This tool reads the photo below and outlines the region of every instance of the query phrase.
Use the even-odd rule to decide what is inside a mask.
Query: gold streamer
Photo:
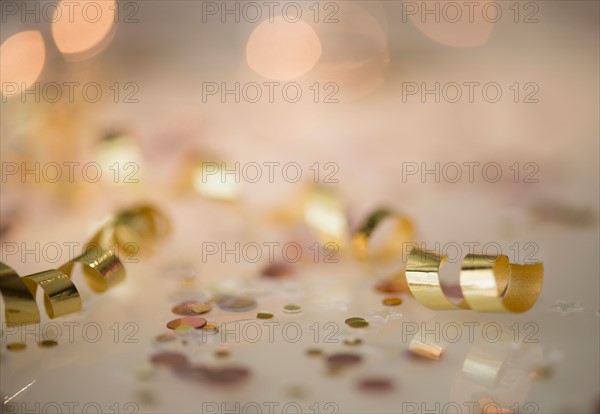
[[[372,260],[383,261],[402,257],[403,249],[407,242],[412,242],[415,237],[415,233],[413,224],[411,220],[388,209],[378,209],[369,215],[362,226],[355,232],[352,238],[353,253],[358,260]],[[394,220],[393,224],[394,228],[393,233],[386,238],[384,243],[377,248],[370,247],[370,239],[380,225],[386,220]]]
[[[506,256],[502,255],[498,256],[469,254],[464,258],[460,273],[460,285],[464,300],[457,304],[450,301],[443,292],[439,277],[439,269],[447,258],[416,248],[409,253],[407,262],[406,275],[409,288],[414,297],[423,305],[433,310],[449,310],[470,309],[485,312],[523,312],[531,308],[536,301],[541,291],[543,276],[543,263],[538,263],[525,265],[511,264]]]
[[[101,228],[91,241],[83,254],[68,262],[59,268],[21,277],[9,266],[0,261],[0,292],[5,303],[5,312],[6,324],[10,326],[36,323],[40,323],[40,314],[36,301],[37,287],[41,288],[44,294],[44,303],[46,312],[51,319],[82,310],[81,297],[71,278],[75,265],[81,265],[85,279],[92,290],[102,292],[124,280],[125,276],[125,269],[115,250],[135,253],[143,245],[145,249],[168,230],[167,220],[160,212],[149,206],[141,206],[119,212]],[[93,243],[98,245],[98,249],[92,248]]]

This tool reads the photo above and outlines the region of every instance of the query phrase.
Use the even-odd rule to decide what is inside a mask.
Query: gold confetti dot
[[[169,321],[166,326],[170,329],[176,330],[182,327],[187,326],[192,328],[199,329],[205,326],[207,322],[206,319],[197,317],[183,317],[185,318],[180,318]],[[190,329],[188,328],[181,328],[184,329]]]
[[[322,355],[322,350],[318,348],[311,348],[306,351],[306,353],[307,355],[312,356],[318,356]]]
[[[177,327],[173,330],[178,333],[185,333],[193,330],[194,329],[192,326],[186,325],[182,325]]]
[[[230,356],[230,351],[227,349],[219,349],[215,351],[215,356],[218,358],[225,358]]]
[[[354,338],[350,339],[346,339],[342,342],[346,345],[353,346],[357,346],[362,344],[363,343],[362,339],[358,338]]]
[[[368,392],[374,392],[379,393],[388,392],[394,389],[394,385],[391,380],[384,378],[367,378],[369,379],[364,379],[360,381],[358,385],[361,390]]]
[[[261,312],[257,313],[257,318],[260,319],[271,319],[273,318],[273,314],[266,312]]]
[[[380,293],[392,294],[395,293],[401,293],[407,291],[408,287],[405,281],[392,279],[390,280],[386,280],[382,281],[375,285],[375,290]]]
[[[347,318],[345,321],[346,324],[350,324],[351,322],[358,321],[364,321],[365,319],[361,317],[350,317],[352,318]]]
[[[172,308],[172,312],[179,315],[186,316],[192,316],[202,314],[209,312],[213,308],[209,304],[200,302],[186,302]]]
[[[58,345],[58,342],[57,342],[53,340],[43,340],[37,343],[39,347],[48,348],[54,347]]]
[[[365,320],[361,320],[363,321],[353,321],[348,324],[350,327],[355,328],[364,328],[368,326],[370,324]]]
[[[15,343],[10,343],[6,345],[6,347],[8,350],[15,351],[23,350],[26,348],[26,344],[21,342],[13,342]]]
[[[403,302],[401,298],[395,297],[387,297],[383,299],[382,303],[386,306],[397,306],[402,304]]]
[[[349,326],[353,328],[363,328],[368,326],[369,324],[364,318],[358,317],[353,317],[345,320],[345,323]]]
[[[357,354],[347,353],[339,353],[331,355],[327,358],[327,363],[333,368],[340,368],[357,365],[362,362],[362,356]]]
[[[209,333],[217,333],[219,330],[217,323],[211,322],[209,322],[201,329]]]
[[[287,304],[289,305],[285,305],[283,309],[285,313],[298,313],[302,311],[302,307],[298,305],[294,304]]]
[[[168,342],[178,339],[176,338],[178,337],[171,333],[167,333],[165,334],[161,334],[155,337],[155,341],[158,342]]]
[[[249,298],[232,296],[224,296],[219,299],[217,303],[220,308],[225,311],[234,312],[243,312],[248,311],[253,309],[257,307],[257,302],[253,299]]]

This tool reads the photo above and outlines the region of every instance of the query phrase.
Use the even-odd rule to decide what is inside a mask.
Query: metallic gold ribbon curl
[[[439,268],[447,258],[416,248],[409,253],[407,262],[406,275],[409,288],[414,297],[423,305],[433,310],[451,310],[468,309],[486,312],[523,312],[531,308],[535,303],[541,291],[543,278],[543,264],[539,263],[523,265],[511,264],[506,256],[502,255],[498,256],[469,254],[464,258],[460,273],[460,286],[464,300],[457,304],[453,303],[447,298],[442,289],[439,277]]]
[[[37,288],[40,287],[44,293],[44,303],[46,312],[51,319],[82,310],[81,297],[71,278],[75,265],[80,265],[88,285],[96,292],[103,292],[125,279],[125,269],[117,254],[118,250],[131,252],[131,245],[136,246],[135,251],[142,245],[146,248],[167,231],[168,225],[165,216],[151,206],[141,206],[119,212],[100,229],[82,254],[57,269],[53,269],[21,277],[9,266],[0,261],[0,293],[4,301],[6,324],[10,326],[36,323],[40,323],[40,314],[36,300]],[[91,247],[96,242],[99,249]]]
[[[353,252],[355,257],[360,260],[383,261],[400,258],[403,254],[403,249],[408,243],[413,241],[415,237],[415,233],[414,226],[411,220],[406,217],[384,208],[375,211],[368,216],[361,227],[353,234],[352,241]],[[393,226],[394,231],[379,248],[370,248],[369,243],[371,237],[378,227],[385,221],[390,219],[394,220]]]

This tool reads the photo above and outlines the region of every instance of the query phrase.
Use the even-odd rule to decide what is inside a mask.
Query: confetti
[[[335,368],[340,368],[358,365],[362,362],[362,356],[358,354],[348,353],[339,353],[328,356],[326,360],[330,367]]]
[[[224,367],[226,368],[214,369],[208,369],[204,370],[204,380],[210,383],[218,385],[234,385],[244,380],[250,376],[250,373],[248,369],[241,367]]]
[[[177,339],[177,336],[171,333],[164,333],[166,334],[161,334],[156,336],[155,339],[155,341],[161,343],[173,341]]]
[[[58,345],[58,342],[57,342],[53,340],[43,340],[39,342],[38,341],[38,346],[44,348],[49,348],[54,347]]]
[[[212,308],[209,304],[200,302],[186,302],[176,306],[172,308],[172,312],[179,315],[186,316],[190,316],[208,313]]]
[[[233,296],[224,296],[219,299],[217,303],[220,309],[231,312],[243,312],[251,310],[256,308],[257,304],[255,300],[250,298],[241,297]]]
[[[401,293],[408,290],[408,286],[406,282],[407,281],[395,279],[389,279],[391,280],[386,280],[379,282],[375,285],[375,290],[380,293],[387,294]]]
[[[309,356],[319,356],[323,353],[321,349],[317,348],[311,348],[307,350],[306,353]]]
[[[260,312],[258,313],[257,314],[257,319],[271,319],[273,318],[273,314],[266,312]]]
[[[346,325],[347,325],[353,328],[364,328],[368,326],[369,326],[369,324],[364,318],[358,317],[353,317],[345,320]]]
[[[395,297],[387,297],[382,300],[383,305],[388,306],[397,306],[402,304],[403,302],[401,298]]]
[[[302,307],[298,305],[293,304],[289,304],[284,306],[283,311],[286,313],[299,313],[302,311]]]
[[[165,365],[173,369],[183,369],[189,366],[188,360],[186,356],[180,353],[176,352],[162,352],[151,356],[151,362],[155,365]]]
[[[174,330],[183,327],[190,327],[195,329],[199,329],[204,327],[207,323],[206,319],[198,317],[183,317],[185,318],[180,318],[169,321],[166,325],[169,329],[173,329]],[[183,328],[188,329],[190,328]]]
[[[394,389],[394,386],[391,380],[383,378],[367,378],[369,379],[364,379],[360,381],[358,385],[359,389],[368,392],[373,392],[379,393],[388,392]]]
[[[13,342],[15,343],[10,343],[6,345],[6,347],[8,350],[15,351],[23,350],[26,348],[26,344],[21,342]]]
[[[346,345],[353,346],[357,346],[362,344],[363,343],[362,339],[358,338],[354,338],[350,339],[346,339],[342,342]]]
[[[290,276],[294,274],[293,268],[289,265],[284,263],[271,263],[266,267],[262,270],[261,274],[266,277],[275,278],[280,278]]]
[[[218,358],[225,358],[230,356],[230,351],[227,349],[219,349],[215,351],[215,356]]]
[[[216,333],[220,330],[219,329],[217,324],[213,322],[207,322],[207,323],[202,329],[202,330],[212,334]]]

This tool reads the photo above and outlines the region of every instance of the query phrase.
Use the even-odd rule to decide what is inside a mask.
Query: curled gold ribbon
[[[464,300],[457,304],[450,301],[443,292],[439,277],[439,268],[447,258],[416,248],[409,253],[407,262],[406,277],[410,291],[419,302],[430,309],[439,310],[449,310],[470,309],[485,312],[524,312],[533,306],[540,294],[543,280],[543,264],[539,263],[523,265],[511,264],[505,255],[497,256],[470,254],[465,257],[462,263],[460,274],[460,286]]]
[[[403,253],[403,249],[407,242],[413,242],[415,235],[414,226],[411,220],[388,209],[378,209],[368,216],[361,227],[355,232],[352,238],[352,246],[355,257],[360,260],[375,260],[382,261],[400,258]],[[378,227],[386,220],[394,220],[393,225],[393,233],[387,237],[382,245],[375,249],[369,245],[372,236]]]
[[[146,247],[167,230],[166,218],[157,210],[149,206],[142,206],[119,212],[100,229],[83,253],[57,269],[53,269],[21,277],[9,266],[0,261],[0,293],[4,301],[6,322],[8,326],[40,323],[40,313],[37,306],[36,297],[38,286],[43,291],[45,310],[51,319],[82,310],[81,296],[72,280],[72,273],[75,265],[80,265],[88,285],[96,292],[102,292],[123,281],[125,277],[125,269],[117,254],[118,250],[131,252],[132,246],[137,250],[142,244]],[[91,247],[96,242],[99,249]]]

